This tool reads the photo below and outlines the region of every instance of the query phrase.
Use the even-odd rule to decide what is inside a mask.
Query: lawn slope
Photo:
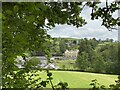
[[[97,79],[100,84],[104,85],[108,88],[110,84],[114,84],[116,82],[113,82],[117,79],[117,75],[102,74],[90,73],[84,72],[80,72],[66,71],[51,71],[53,74],[53,81],[54,85],[59,82],[61,81],[66,82],[68,83],[70,88],[88,88],[92,87],[89,85],[91,82],[91,80],[96,79]],[[45,79],[47,77],[45,72],[42,72],[41,71],[40,76]],[[50,87],[49,84],[48,87]]]

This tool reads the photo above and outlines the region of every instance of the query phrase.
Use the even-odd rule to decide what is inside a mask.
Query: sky
[[[91,9],[87,7],[85,7],[81,14],[81,15],[87,22],[87,24],[82,27],[77,28],[74,26],[65,24],[63,25],[56,25],[56,27],[52,29],[47,32],[48,34],[55,38],[57,37],[58,39],[58,37],[65,38],[79,38],[77,39],[86,38],[93,38],[105,40],[106,38],[110,38],[116,40],[118,40],[118,31],[116,30],[108,31],[108,29],[107,29],[103,26],[101,26],[101,20],[94,20],[94,21],[90,19],[90,15]],[[115,15],[113,16],[118,17],[118,13],[117,12],[113,14]],[[100,5],[102,6],[105,4],[103,3]],[[113,0],[109,0],[111,1]]]

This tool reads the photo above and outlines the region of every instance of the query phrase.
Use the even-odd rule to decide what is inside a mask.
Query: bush
[[[32,58],[31,59],[27,61],[26,66],[27,67],[34,67],[35,68],[40,67],[41,61],[39,58],[34,57]]]

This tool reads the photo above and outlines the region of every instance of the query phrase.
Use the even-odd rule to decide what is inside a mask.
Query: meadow
[[[89,85],[91,82],[91,80],[97,79],[97,80],[100,84],[101,85],[105,85],[107,89],[108,88],[110,87],[108,86],[115,83],[115,80],[117,80],[117,75],[103,74],[93,73],[83,72],[67,71],[51,71],[52,73],[53,80],[52,80],[55,86],[58,82],[62,81],[63,82],[67,82],[70,89],[71,88],[91,88],[91,86]],[[41,76],[42,80],[46,80],[47,76],[45,71],[38,71],[37,73]],[[50,88],[50,85],[47,85],[48,88]],[[34,77],[34,79],[39,77],[36,77],[38,76]]]
[[[73,70],[77,70],[77,68],[75,66],[75,61],[77,60],[56,60],[55,64],[60,68],[58,69],[66,69]]]

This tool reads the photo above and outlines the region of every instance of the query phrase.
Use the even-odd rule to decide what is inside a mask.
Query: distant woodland
[[[118,59],[119,57],[118,52],[120,48],[118,48],[118,42],[113,40],[114,39],[110,39],[100,40],[102,39],[97,40],[96,38],[88,39],[87,38],[81,39],[65,38],[54,38],[50,40],[50,44],[47,45],[49,52],[51,52],[51,57],[54,56],[63,56],[64,58],[64,54],[66,50],[79,50],[75,63],[74,67],[78,69],[78,70],[85,71],[95,72],[102,73],[111,73],[118,74],[120,73],[119,68],[118,68],[120,64],[119,65]],[[40,50],[37,52],[31,54],[34,55],[40,56],[45,54]]]

